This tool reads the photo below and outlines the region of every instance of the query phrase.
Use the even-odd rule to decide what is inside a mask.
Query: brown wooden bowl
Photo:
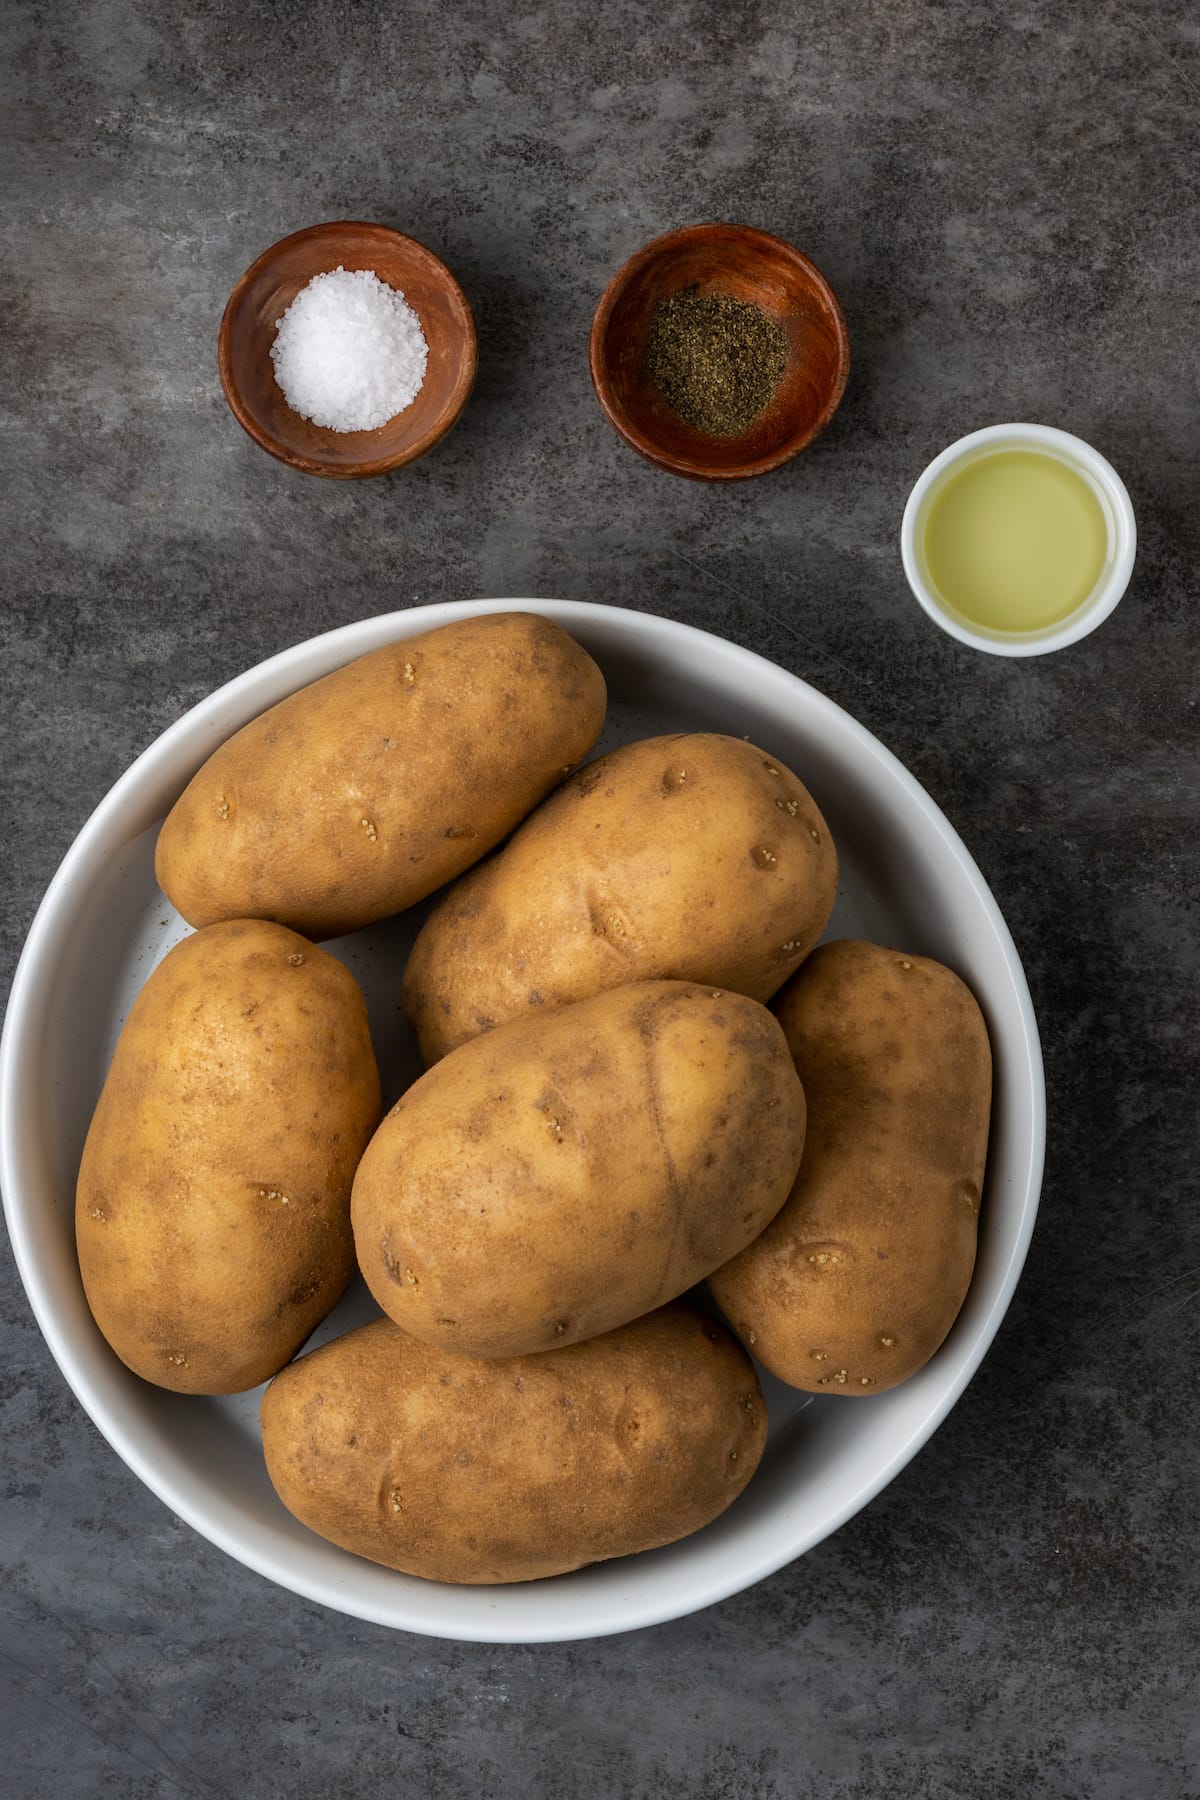
[[[831,287],[812,262],[786,241],[750,227],[710,222],[682,228],[648,243],[620,268],[603,293],[592,323],[589,352],[592,380],[601,407],[612,426],[636,452],[664,471],[700,480],[741,480],[775,469],[811,444],[831,419],[842,397],[849,370],[849,343],[843,314]],[[772,400],[747,431],[729,439],[708,435],[687,424],[654,387],[644,369],[644,351],[657,304],[694,286],[700,294],[726,294],[758,305],[782,327],[788,342],[788,361]]]
[[[462,412],[473,386],[477,364],[476,332],[469,303],[450,270],[420,242],[382,225],[352,221],[339,221],[305,228],[275,243],[252,264],[232,290],[219,328],[218,363],[221,382],[231,410],[241,426],[258,445],[289,466],[314,475],[344,479],[379,475],[420,458],[446,434]],[[340,432],[314,424],[289,407],[276,381],[270,351],[282,313],[313,277],[342,265],[347,270],[373,270],[382,282],[401,291],[418,316],[430,352],[423,384],[411,405],[381,426],[367,431]]]

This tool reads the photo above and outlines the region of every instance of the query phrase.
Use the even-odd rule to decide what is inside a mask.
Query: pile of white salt
[[[297,296],[277,323],[277,334],[271,352],[277,382],[289,406],[315,424],[343,433],[377,428],[410,405],[423,385],[429,350],[417,315],[400,291],[390,288],[370,270],[347,271],[340,266],[335,270],[315,276]]]

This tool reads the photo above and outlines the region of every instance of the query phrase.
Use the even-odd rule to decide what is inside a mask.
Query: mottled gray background
[[[367,1796],[736,1799],[1199,1795],[1197,1538],[1196,895],[1197,236],[1200,31],[1192,4],[938,4],[936,0],[528,5],[4,3],[0,68],[4,169],[2,572],[3,958],[8,975],[42,891],[79,826],[128,761],[197,698],[263,656],[336,624],[418,600],[540,593],[646,607],[727,634],[812,680],[878,734],[925,782],[980,859],[1024,955],[1045,1036],[1052,1128],[1043,1212],[1024,1283],[985,1368],[934,1441],[870,1509],[798,1565],[706,1614],[622,1639],[543,1649],[460,1647],[365,1627],[278,1591],[181,1527],[105,1446],[51,1364],[7,1256],[0,1263],[0,1726],[4,1790],[20,1796]],[[584,349],[592,306],[612,268],[651,234],[705,216],[758,222],[812,253],[845,302],[855,363],[844,407],[820,444],[783,474],[714,492],[651,471],[617,443],[592,400]],[[214,372],[216,324],[232,281],[278,235],[338,215],[390,221],[429,242],[459,273],[480,322],[480,383],[460,427],[427,462],[389,481],[334,486],[291,474],[251,446],[228,416]],[[963,431],[1011,417],[1077,430],[1111,458],[1131,488],[1142,540],[1131,592],[1099,634],[1065,653],[1023,663],[974,655],[937,633],[907,596],[895,542],[904,495],[930,455]]]

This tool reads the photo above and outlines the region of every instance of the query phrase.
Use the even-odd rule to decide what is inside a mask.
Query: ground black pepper
[[[694,286],[657,304],[645,348],[645,373],[670,406],[687,423],[710,436],[735,437],[746,432],[773,398],[787,362],[787,340],[780,326],[759,307],[726,294],[699,294]]]

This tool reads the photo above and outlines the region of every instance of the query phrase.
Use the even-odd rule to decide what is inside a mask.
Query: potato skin
[[[376,650],[297,692],[253,720],[215,751],[186,788],[163,824],[156,851],[156,878],[181,915],[194,926],[245,916],[277,920],[317,940],[338,935],[403,910],[462,872],[505,836],[592,746],[604,720],[605,682],[593,660],[555,622],[537,615],[511,612],[467,619]]]
[[[285,928],[257,920],[209,926],[175,946],[146,982],[121,1033],[87,1137],[77,1187],[75,1233],[86,1296],[99,1328],[123,1363],[150,1382],[182,1393],[231,1393],[256,1386],[286,1363],[343,1293],[354,1269],[348,1200],[353,1171],[380,1112],[380,1088],[362,996],[351,974],[335,959]]]
[[[423,1344],[382,1318],[299,1359],[273,1380],[262,1402],[263,1447],[270,1477],[284,1505],[309,1528],[356,1555],[423,1578],[464,1584],[530,1581],[673,1542],[712,1521],[738,1496],[758,1466],[766,1436],[766,1409],[752,1363],[725,1328],[690,1304],[679,1302],[604,1336],[539,1355],[484,1362]]]
[[[407,1090],[375,1134],[355,1177],[351,1212],[360,1267],[376,1301],[407,1332],[432,1344],[480,1357],[521,1355],[572,1343],[614,1328],[674,1298],[749,1243],[782,1206],[798,1167],[804,1132],[804,1099],[781,1029],[766,1008],[744,997],[680,982],[635,984],[543,1016],[519,1020],[458,1049]]]
[[[973,1270],[990,1113],[991,1057],[986,1025],[971,992],[957,976],[934,960],[848,939],[821,946],[774,1003],[809,1101],[808,1130],[800,1171],[788,1202],[762,1236],[709,1280],[712,1293],[743,1341],[777,1377],[808,1392],[866,1396],[894,1387],[921,1368],[943,1342],[965,1299]]]
[[[626,983],[657,978],[690,979],[766,1001],[809,953],[825,928],[837,891],[837,857],[828,828],[807,790],[784,766],[746,742],[713,734],[684,734],[641,741],[615,750],[578,772],[538,808],[497,855],[459,881],[433,912],[416,940],[406,972],[405,1003],[428,1064],[482,1031],[543,1006],[570,1003]]]

